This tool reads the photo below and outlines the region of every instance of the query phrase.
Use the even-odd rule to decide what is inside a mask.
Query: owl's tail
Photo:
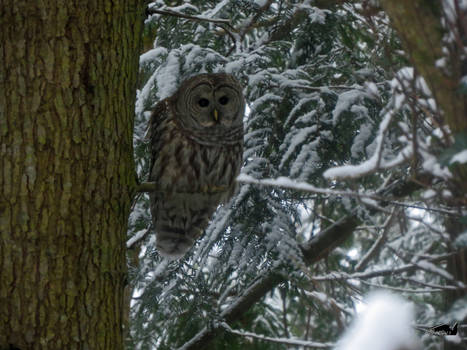
[[[178,259],[184,256],[189,249],[195,244],[195,240],[183,230],[171,227],[163,227],[159,228],[156,228],[156,246],[161,256],[165,257],[169,259],[174,260]]]
[[[209,221],[217,206],[218,201],[210,201],[212,196],[205,194],[188,195],[184,194],[171,194],[170,199],[165,199],[155,198],[154,203],[151,207],[151,212],[154,222],[156,234],[156,247],[161,255],[170,259],[178,259],[184,256],[191,248],[202,234],[208,225]]]

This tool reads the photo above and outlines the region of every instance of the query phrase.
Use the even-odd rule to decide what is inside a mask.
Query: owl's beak
[[[213,111],[213,115],[216,122],[218,121],[218,117],[219,117],[217,109],[214,109]]]

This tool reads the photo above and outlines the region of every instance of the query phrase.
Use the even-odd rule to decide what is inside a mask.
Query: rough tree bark
[[[123,293],[126,279],[125,240],[127,221],[135,181],[132,142],[135,90],[137,77],[140,36],[143,23],[144,1],[118,0],[44,1],[0,0],[0,349],[123,349]]]

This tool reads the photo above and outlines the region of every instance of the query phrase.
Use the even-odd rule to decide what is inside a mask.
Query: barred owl
[[[174,95],[159,102],[152,112],[149,131],[152,157],[149,180],[157,184],[158,191],[150,193],[150,205],[152,218],[156,234],[156,243],[159,254],[174,259],[182,257],[202,234],[207,226],[211,217],[218,206],[231,198],[235,190],[235,179],[241,169],[243,148],[243,119],[245,108],[245,102],[240,84],[233,76],[223,73],[201,74],[184,81]]]

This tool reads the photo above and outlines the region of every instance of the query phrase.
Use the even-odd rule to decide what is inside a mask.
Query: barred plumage
[[[201,74],[182,83],[178,91],[172,96],[158,103],[152,113],[150,124],[150,139],[152,156],[149,180],[156,182],[159,190],[150,194],[151,212],[157,238],[157,248],[161,255],[172,258],[179,258],[189,250],[208,225],[209,220],[219,204],[231,198],[235,191],[235,179],[239,172],[242,163],[243,143],[243,119],[245,104],[240,84],[229,74],[220,73],[216,74]]]

